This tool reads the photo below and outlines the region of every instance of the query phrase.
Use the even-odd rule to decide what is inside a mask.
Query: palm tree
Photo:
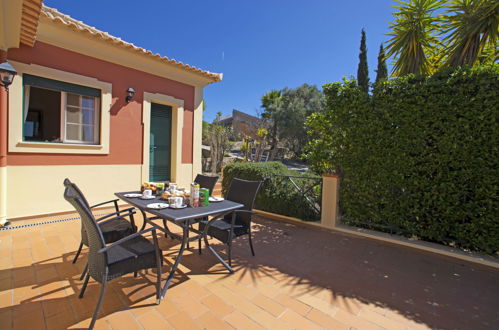
[[[390,23],[392,31],[388,34],[392,38],[388,41],[387,50],[387,57],[395,56],[395,62],[393,68],[392,75],[399,76],[411,73],[418,74],[430,74],[432,66],[428,59],[429,51],[437,42],[436,34],[439,32],[439,18],[432,15],[434,11],[442,7],[442,0],[410,0],[406,2],[399,0],[395,1],[402,5],[393,7],[399,11],[394,14],[395,18],[395,23]]]
[[[444,42],[449,44],[446,48],[447,58],[446,64],[450,66],[473,65],[482,54],[485,48],[493,53],[490,56],[497,58],[497,47],[499,12],[499,2],[496,0],[451,0],[445,5],[446,9],[442,33],[445,35]]]

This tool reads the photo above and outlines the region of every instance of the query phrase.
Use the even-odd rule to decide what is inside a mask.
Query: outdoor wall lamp
[[[130,87],[130,88],[127,89],[126,103],[129,103],[132,99],[135,93],[134,89]]]
[[[1,82],[0,85],[4,87],[6,91],[8,91],[8,87],[12,84],[14,78],[17,73],[17,71],[6,61],[0,64],[0,78]]]

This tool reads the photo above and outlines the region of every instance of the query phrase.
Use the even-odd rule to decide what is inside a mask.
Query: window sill
[[[15,144],[14,150],[9,150],[10,152],[35,153],[63,153],[86,154],[109,154],[108,150],[106,150],[105,146],[101,144],[97,145],[84,144],[68,143],[59,143],[41,142],[21,141]]]
[[[32,142],[25,141],[17,143],[17,146],[24,147],[33,147],[54,148],[73,148],[94,149],[100,149],[104,146],[100,145],[81,144],[75,143],[66,143],[44,142]]]

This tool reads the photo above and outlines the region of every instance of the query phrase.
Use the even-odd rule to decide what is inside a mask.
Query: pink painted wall
[[[106,155],[45,154],[19,153],[8,153],[7,165],[83,165],[92,164],[96,165],[113,164],[141,164],[143,143],[142,106],[144,92],[165,94],[184,100],[184,124],[182,132],[182,163],[192,163],[193,155],[193,116],[195,88],[192,86],[98,59],[40,42],[36,42],[35,47],[28,47],[23,45],[18,49],[11,49],[8,53],[8,59],[29,64],[35,64],[73,73],[96,78],[112,84],[112,100],[110,125],[110,153]],[[133,101],[127,104],[125,101],[126,91],[130,86],[136,91]]]

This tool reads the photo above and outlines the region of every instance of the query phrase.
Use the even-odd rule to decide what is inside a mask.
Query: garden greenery
[[[306,149],[306,155],[314,170],[320,173],[338,173],[342,175],[340,190],[340,205],[344,221],[366,227],[393,231],[427,240],[495,254],[499,252],[499,209],[498,205],[499,169],[499,65],[483,67],[462,68],[438,72],[428,77],[410,75],[376,84],[372,95],[367,95],[357,87],[355,81],[346,81],[324,85],[326,112],[314,114],[308,118],[307,125],[310,141]]]
[[[254,208],[270,212],[298,218],[309,221],[319,220],[320,215],[316,214],[313,209],[307,202],[303,195],[293,188],[291,182],[284,176],[300,176],[304,179],[294,178],[294,181],[305,190],[312,185],[316,188],[311,191],[316,195],[314,199],[320,200],[320,186],[321,177],[310,174],[304,175],[299,172],[288,170],[286,166],[279,162],[262,162],[258,163],[244,162],[234,162],[224,167],[223,171],[222,192],[225,197],[233,178],[238,178],[248,180],[257,180],[263,182],[256,199]]]

